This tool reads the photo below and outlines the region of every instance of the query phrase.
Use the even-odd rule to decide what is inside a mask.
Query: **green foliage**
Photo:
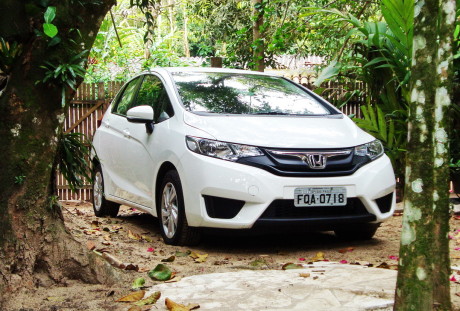
[[[91,143],[85,135],[81,133],[64,133],[61,137],[58,142],[56,157],[56,166],[57,168],[68,182],[71,189],[74,191],[85,184],[85,180],[89,182],[91,179],[90,172],[90,168],[88,160],[90,155],[91,147],[90,149]]]
[[[57,86],[60,86],[62,90],[62,107],[64,107],[65,103],[66,87],[70,87],[71,89],[76,90],[76,84],[78,78],[83,78],[85,74],[85,70],[83,65],[87,51],[84,51],[70,58],[70,63],[66,64],[54,64],[47,61],[41,68],[45,69],[44,79],[35,83],[51,83]]]
[[[0,37],[0,71],[6,74],[10,73],[11,67],[17,58],[21,55],[22,51],[22,46],[16,42],[9,42],[5,41],[3,37]]]
[[[403,149],[404,144],[407,134],[401,121],[407,119],[407,115],[406,111],[400,111],[396,112],[392,115],[386,115],[380,107],[368,104],[367,106],[361,106],[361,110],[364,118],[353,118],[357,125],[378,139],[382,141],[385,147],[386,154],[390,157],[394,166],[399,167],[399,162],[404,155],[405,149]],[[400,116],[396,116],[396,114],[401,114]]]
[[[51,22],[55,19],[56,15],[56,7],[52,6],[48,6],[47,9],[44,14],[44,18],[45,22],[43,25],[43,30],[46,35],[51,38],[55,37],[58,33],[57,27]]]
[[[356,123],[362,128],[383,141],[387,152],[394,164],[397,175],[403,176],[404,154],[407,132],[408,103],[407,99],[409,87],[410,71],[412,52],[414,0],[381,0],[381,10],[384,21],[362,21],[349,13],[343,13],[335,9],[321,10],[316,11],[335,16],[333,23],[342,24],[349,28],[346,43],[352,47],[348,52],[345,48],[341,49],[336,60],[332,61],[321,73],[315,84],[319,85],[323,82],[330,79],[336,79],[342,76],[363,81],[369,86],[369,106],[361,108],[363,115],[363,120],[355,119]]]
[[[26,176],[24,175],[18,175],[20,176],[15,176],[14,179],[14,183],[20,185],[22,185],[24,183]]]

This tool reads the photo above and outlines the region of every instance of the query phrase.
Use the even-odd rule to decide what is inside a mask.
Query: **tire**
[[[341,239],[348,240],[368,240],[372,239],[380,225],[380,223],[374,224],[376,223],[364,223],[360,224],[349,224],[348,227],[341,227],[334,230],[336,236]]]
[[[93,208],[94,212],[97,217],[104,217],[108,216],[112,217],[116,217],[119,211],[120,205],[114,202],[108,201],[105,197],[104,186],[104,182],[102,170],[100,165],[97,165],[94,170],[93,180],[92,197]]]
[[[166,244],[175,245],[187,245],[191,246],[199,243],[201,236],[200,230],[197,228],[189,226],[186,218],[183,194],[181,183],[178,173],[174,170],[170,170],[165,175],[162,181],[158,199],[157,200],[157,212],[160,229],[161,234]]]

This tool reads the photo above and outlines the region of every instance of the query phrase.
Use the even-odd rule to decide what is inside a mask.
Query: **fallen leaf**
[[[136,279],[135,279],[133,283],[132,288],[133,289],[135,290],[140,288],[144,286],[145,282],[145,279],[143,278],[138,278]]]
[[[135,306],[131,306],[128,310],[129,311],[142,311],[142,307],[141,309],[139,306],[133,305]]]
[[[126,264],[126,268],[125,266],[124,270],[133,271],[137,271],[139,270],[139,266],[134,264],[128,263],[130,264]]]
[[[460,296],[460,293],[455,293],[456,296]]]
[[[58,302],[63,301],[66,299],[63,297],[47,297],[46,300],[54,302]]]
[[[188,304],[186,307],[190,310],[194,310],[200,308],[200,305],[198,304]]]
[[[77,215],[80,216],[84,215],[85,214],[78,209],[76,207],[74,210]]]
[[[171,279],[172,275],[172,271],[166,265],[162,264],[158,264],[154,269],[148,272],[148,276],[153,279],[156,280],[161,281],[165,281]]]
[[[390,269],[390,267],[386,262],[382,262],[382,263],[375,267],[377,268]]]
[[[154,242],[153,241],[153,239],[147,236],[143,235],[141,235],[141,238],[146,241],[150,243]]]
[[[282,270],[298,269],[302,269],[304,268],[301,264],[287,263],[282,266]]]
[[[173,275],[173,277],[169,280],[165,281],[165,283],[171,283],[180,281],[182,278],[183,277]]]
[[[147,249],[147,252],[154,252],[155,250],[155,249],[151,247]]]
[[[96,229],[97,227],[98,229],[101,223],[96,220],[95,220],[91,222],[91,228]]]
[[[310,273],[300,273],[299,276],[302,277],[306,278],[310,277]]]
[[[140,240],[142,239],[140,235],[132,232],[131,230],[128,230],[128,237],[134,240]]]
[[[227,260],[221,260],[219,261],[214,261],[213,265],[222,265],[229,264],[229,261]]]
[[[196,263],[202,263],[206,261],[208,256],[208,254],[200,254],[197,252],[191,252],[190,257],[193,258]]]
[[[165,304],[168,310],[171,311],[189,311],[194,309],[199,308],[199,305],[190,305],[186,306],[181,304],[179,304],[173,301],[168,298],[165,299]],[[192,307],[189,307],[190,306]]]
[[[145,293],[144,289],[140,291],[137,291],[127,295],[115,301],[118,302],[136,302],[140,300],[144,297]]]
[[[174,262],[175,258],[175,256],[171,256],[167,258],[161,260],[161,262]]]
[[[185,252],[177,251],[176,250],[175,256],[178,257],[186,257],[190,255],[191,253],[191,251],[189,250]]]
[[[248,263],[249,266],[257,268],[267,267],[268,266],[265,260],[261,259],[258,259]]]
[[[124,263],[120,260],[112,255],[105,252],[103,254],[102,252],[102,257],[113,266],[114,266],[120,269],[129,270],[133,270],[138,271],[139,269],[140,268],[136,265],[129,263]]]
[[[106,241],[105,241],[103,242],[102,243],[102,244],[107,246],[111,245],[111,243]]]
[[[105,241],[111,241],[112,239],[110,235],[106,235],[103,237]]]
[[[156,292],[155,292],[146,298],[139,301],[135,303],[135,305],[140,306],[155,304],[160,297],[161,297],[161,293],[158,291]]]
[[[87,241],[86,245],[89,250],[91,251],[95,249],[96,247],[95,243],[92,241]]]
[[[324,253],[322,252],[318,252],[315,257],[314,256],[311,260],[314,262],[320,261],[324,261],[325,260]]]
[[[354,251],[354,248],[353,247],[349,247],[345,249],[341,249],[337,252],[342,253],[350,252]]]

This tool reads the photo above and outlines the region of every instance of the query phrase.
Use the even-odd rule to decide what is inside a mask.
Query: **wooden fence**
[[[123,84],[122,82],[108,82],[110,83],[81,84],[69,106],[64,126],[64,132],[68,133],[73,132],[77,132],[85,134],[91,141],[97,127],[97,121],[102,117],[103,113],[107,108],[109,104]],[[91,185],[86,185],[75,192],[71,191],[67,183],[62,174],[57,174],[57,178],[56,183],[58,194],[61,200],[80,200],[89,201],[91,198],[90,191]]]
[[[65,133],[74,132],[84,133],[91,141],[97,126],[97,122],[102,116],[109,104],[123,84],[122,82],[110,82],[108,83],[82,84],[70,104],[65,122],[64,129]],[[366,102],[365,98],[367,91],[366,86],[362,83],[349,83],[345,85],[346,89],[343,86],[333,82],[329,82],[321,86],[325,89],[322,95],[328,101],[337,106],[344,101],[346,90],[358,90],[359,95],[354,96],[347,104],[340,108],[345,114],[350,115],[361,116],[360,105]],[[86,185],[74,192],[70,190],[67,182],[61,174],[57,174],[57,178],[56,183],[59,196],[61,200],[80,200],[87,201],[91,200],[91,185]],[[301,76],[290,76],[288,78],[309,88],[313,88],[309,77]]]

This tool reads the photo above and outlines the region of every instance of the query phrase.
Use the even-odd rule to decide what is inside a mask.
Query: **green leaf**
[[[172,278],[172,271],[166,265],[162,264],[158,264],[154,269],[148,272],[148,276],[152,279],[160,281],[166,281]]]
[[[330,79],[335,76],[339,74],[341,64],[336,61],[332,61],[329,66],[328,66],[321,72],[319,76],[315,82],[315,86],[319,86],[326,80]]]
[[[134,305],[139,306],[150,305],[155,304],[160,297],[161,297],[161,293],[158,291],[156,292],[155,292],[151,295],[146,298],[134,303]]]
[[[299,269],[304,269],[304,268],[301,264],[287,263],[282,266],[282,270]]]
[[[44,14],[45,23],[50,24],[54,19],[56,15],[56,7],[52,6],[49,6]]]
[[[386,123],[385,116],[380,107],[377,106],[377,111],[378,121],[379,131],[380,135],[384,141],[385,142],[387,142],[387,128]]]
[[[143,278],[139,278],[135,279],[133,283],[132,288],[134,290],[138,289],[144,286],[145,282],[145,279]]]
[[[58,34],[58,30],[56,26],[52,24],[48,23],[44,23],[43,26],[44,33],[49,37],[53,38],[54,37]]]
[[[50,47],[54,46],[58,44],[62,41],[60,37],[58,36],[54,36],[50,42],[49,42],[48,46]]]

